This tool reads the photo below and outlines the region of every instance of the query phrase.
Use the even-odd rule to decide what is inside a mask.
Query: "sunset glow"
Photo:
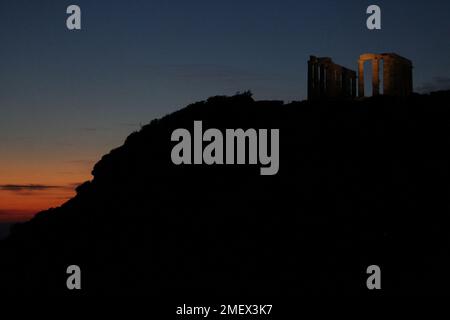
[[[62,162],[58,167],[51,161],[37,163],[33,160],[23,161],[7,161],[3,163],[0,159],[0,222],[11,222],[28,220],[38,212],[53,207],[59,206],[75,195],[75,188],[81,183],[87,180],[91,179],[89,166],[91,163]]]

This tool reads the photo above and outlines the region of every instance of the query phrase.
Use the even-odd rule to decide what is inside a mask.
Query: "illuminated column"
[[[363,60],[359,60],[358,63],[358,96],[360,97],[364,97],[364,62]]]
[[[375,96],[379,95],[380,89],[379,69],[379,62],[378,58],[376,58],[372,60],[372,90],[373,96]]]

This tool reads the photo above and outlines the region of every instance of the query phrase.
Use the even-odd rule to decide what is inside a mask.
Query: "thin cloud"
[[[110,131],[111,129],[112,128],[104,127],[84,127],[80,128],[81,131],[88,132],[93,132],[106,131]]]
[[[86,168],[90,168],[95,165],[95,163],[98,161],[94,160],[69,160],[71,161],[66,161],[66,163],[77,166],[84,169]]]
[[[3,216],[8,216],[8,217],[15,213],[18,213],[13,211],[14,210],[4,210],[0,209],[0,218],[5,217]]]
[[[50,190],[73,190],[77,187],[83,183],[70,183],[70,184],[62,186],[51,185],[33,184],[12,184],[0,185],[0,191],[7,191],[20,193],[22,195],[33,195],[33,192],[45,191]]]
[[[432,81],[427,82],[417,88],[419,92],[423,93],[427,93],[435,91],[446,90],[450,90],[450,77],[446,77],[438,76],[439,77],[434,77]]]
[[[16,222],[28,220],[32,217],[37,213],[36,211],[16,210],[10,210],[0,209],[0,223],[11,222]]]
[[[41,191],[51,189],[56,189],[61,188],[61,186],[45,185],[36,184],[20,185],[12,184],[8,184],[6,185],[0,185],[0,190],[9,191]]]
[[[123,127],[138,127],[142,125],[139,123],[118,123],[118,126]]]
[[[0,209],[0,217],[4,216],[8,216],[11,215],[12,211],[11,213],[11,210],[4,210]]]
[[[72,183],[68,185],[68,188],[74,189],[78,187],[83,184],[85,183],[83,182],[78,182],[76,183]]]
[[[71,160],[67,161],[67,163],[78,164],[90,164],[96,161],[94,160]]]

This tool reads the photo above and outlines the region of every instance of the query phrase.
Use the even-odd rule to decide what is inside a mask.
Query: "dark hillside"
[[[93,169],[94,179],[77,188],[77,196],[59,208],[42,212],[29,222],[15,226],[9,238],[0,242],[0,288],[15,293],[66,293],[66,267],[72,264],[80,265],[83,273],[83,294],[94,293],[116,294],[239,295],[359,294],[366,293],[366,268],[373,264],[381,266],[383,294],[428,294],[445,293],[450,265],[449,210],[450,91],[428,95],[416,95],[406,100],[383,97],[354,102],[302,103],[258,102],[246,94],[229,97],[216,97],[197,103],[149,124],[128,137],[125,144],[102,158]],[[174,166],[171,161],[171,132],[178,128],[192,129],[194,120],[203,120],[203,128],[280,128],[280,171],[276,176],[260,176],[258,166]]]

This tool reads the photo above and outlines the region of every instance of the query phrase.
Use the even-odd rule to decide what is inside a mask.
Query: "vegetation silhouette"
[[[150,123],[128,137],[123,145],[103,157],[93,168],[93,180],[78,187],[76,196],[60,207],[37,214],[31,221],[14,226],[9,237],[0,243],[0,285],[4,292],[19,294],[134,294],[196,296],[252,295],[371,294],[366,288],[367,266],[380,265],[382,272],[382,294],[445,294],[448,281],[450,237],[447,222],[449,210],[449,173],[450,91],[401,99],[381,96],[359,101],[295,102],[287,104],[277,101],[254,101],[249,92],[230,97],[219,96],[197,103]],[[193,120],[203,120],[203,128],[280,128],[280,169],[276,176],[260,176],[259,166],[174,166],[171,161],[171,133],[178,128],[192,128]],[[82,291],[73,292],[66,289],[66,268],[74,263],[82,269]]]

